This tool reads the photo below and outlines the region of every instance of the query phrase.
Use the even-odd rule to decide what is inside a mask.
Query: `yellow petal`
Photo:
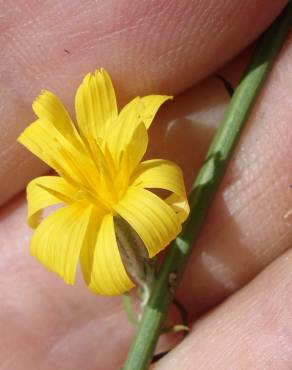
[[[119,125],[126,125],[130,126],[127,128],[131,129],[131,126],[136,125],[140,123],[141,121],[140,115],[141,105],[141,99],[140,97],[136,97],[124,106],[121,110],[118,116],[116,123],[117,127]]]
[[[81,256],[81,265],[84,276],[90,290],[95,293],[109,296],[118,295],[130,290],[134,285],[129,278],[123,265],[118,248],[114,229],[113,218],[111,214],[104,215],[104,217],[99,228],[96,243],[93,249],[83,249]],[[95,233],[93,229],[92,234]]]
[[[133,140],[133,136],[136,136],[137,136],[137,131],[138,129],[140,139],[143,138],[143,143],[148,142],[148,138],[145,126],[144,125],[141,120],[139,113],[140,98],[136,98],[133,100],[123,108],[117,120],[108,134],[106,139],[108,147],[114,159],[114,160],[118,167],[121,153],[125,151],[129,143]],[[134,141],[136,138],[134,137]]]
[[[170,161],[159,159],[154,159],[145,161],[139,164],[135,170],[132,176],[132,182],[133,186],[148,188],[155,188],[164,189],[177,194],[182,197],[185,197],[185,191],[183,177],[181,169],[174,163]]]
[[[135,170],[132,176],[132,185],[137,187],[163,189],[174,193],[164,200],[178,213],[181,222],[185,221],[189,212],[189,207],[184,184],[183,175],[181,169],[175,163],[165,160],[155,159],[142,162]]]
[[[190,210],[189,204],[187,198],[182,198],[176,194],[174,193],[172,194],[163,200],[172,207],[172,208],[177,214],[181,223],[183,223],[187,218],[189,214]]]
[[[78,148],[82,148],[82,143],[78,133],[68,113],[57,96],[52,93],[48,91],[43,91],[42,94],[37,97],[33,103],[32,107],[35,113],[41,121],[45,122],[49,127],[52,125],[70,142]]]
[[[148,143],[148,134],[146,129],[143,123],[140,123],[131,134],[131,137],[128,137],[128,133],[125,125],[123,129],[116,135],[115,141],[109,141],[108,143],[110,151],[117,168],[119,168],[122,175],[128,179],[135,168],[142,159],[147,149]],[[113,133],[114,136],[114,130]]]
[[[167,246],[170,241],[174,239],[181,229],[181,223],[177,214],[167,203],[154,194],[145,189],[131,186],[124,197],[115,207],[115,211],[130,224],[144,242],[148,250],[149,257],[152,257]]]
[[[158,110],[163,103],[168,100],[173,98],[171,96],[159,95],[150,95],[141,98],[140,113],[141,118],[145,125],[147,129],[149,128]]]
[[[135,153],[137,153],[138,143],[137,138],[138,134],[141,145],[141,148],[137,157],[136,164],[141,160],[147,148],[148,140],[146,133],[143,133],[141,128],[138,129],[139,125],[144,124],[147,130],[148,129],[153,120],[158,108],[167,100],[172,98],[168,96],[158,95],[150,95],[142,98],[137,97],[127,104],[121,111],[115,123],[112,127],[112,130],[108,134],[106,138],[108,146],[112,154],[117,165],[119,165],[119,161],[122,153],[128,151],[131,157],[132,146],[136,147]]]
[[[18,141],[34,154],[51,167],[57,170],[55,167],[55,160],[57,153],[57,147],[54,133],[55,135],[56,130],[51,128],[51,125],[47,125],[39,119],[29,125],[21,134],[18,138]]]
[[[56,273],[61,277],[69,284],[73,284],[75,280],[76,269],[80,253],[82,246],[87,243],[87,230],[92,210],[92,206],[86,204],[81,202],[76,202],[66,207],[59,209],[42,221],[35,231],[32,238],[30,248],[31,254],[37,258],[41,262],[50,270]]]
[[[144,97],[136,97],[125,106],[121,111],[118,118],[118,122],[122,124],[128,121],[135,122],[140,123],[138,122],[143,122],[148,130],[157,112],[162,104],[166,101],[173,98],[171,96],[161,95],[149,95]]]
[[[138,164],[142,159],[147,149],[148,143],[148,134],[145,128],[144,124],[140,123],[137,127],[133,133],[131,140],[130,140],[125,149],[124,152],[125,160],[128,156],[129,177],[132,171]]]
[[[25,129],[17,140],[51,167],[55,169],[59,174],[76,182],[80,180],[74,171],[71,164],[74,163],[74,167],[84,168],[84,164],[87,163],[87,167],[90,166],[91,173],[94,173],[93,166],[88,151],[81,139],[66,110],[56,96],[49,92],[45,91],[37,98],[33,104],[33,108],[36,114],[39,118]],[[68,155],[71,158],[67,159]]]
[[[104,137],[113,120],[117,118],[117,104],[114,89],[109,75],[104,69],[100,69],[93,74],[90,73],[86,75],[77,91],[75,99],[75,109],[79,128],[84,137],[94,137],[92,138]]]
[[[87,239],[87,243],[83,245],[83,247],[80,252],[80,265],[83,276],[86,283],[88,286],[90,283],[91,275],[92,271],[93,259],[96,242],[99,229],[104,216],[105,216],[105,212],[100,208],[93,207],[91,216],[87,231],[86,237]]]
[[[96,188],[99,176],[98,170],[86,151],[81,151],[78,149],[69,141],[52,125],[39,119],[26,128],[19,137],[17,140],[56,171],[60,175],[77,186],[78,184],[82,184],[86,187]]]
[[[40,211],[45,208],[49,206],[61,203],[61,202],[72,203],[74,194],[76,193],[76,189],[60,177],[54,176],[43,176],[35,179],[30,182],[27,187],[28,215],[28,223],[33,229],[39,224],[40,220]]]

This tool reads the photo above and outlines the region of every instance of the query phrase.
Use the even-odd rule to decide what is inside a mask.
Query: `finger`
[[[274,68],[254,109],[213,204],[199,240],[195,248],[184,277],[183,290],[183,295],[186,305],[195,316],[213,306],[238,289],[250,280],[263,268],[292,245],[291,179],[292,138],[291,121],[291,105],[292,79],[289,69],[292,53],[291,34]]]
[[[254,280],[214,310],[193,325],[191,333],[185,340],[151,369],[160,370],[172,368],[178,370],[206,369],[210,370],[225,369],[280,369],[287,370],[291,368],[292,358],[291,345],[292,333],[292,254],[291,250],[271,264]]]
[[[31,178],[44,171],[45,167],[15,142],[18,134],[33,118],[31,110],[31,102],[40,91],[45,88],[53,91],[61,97],[70,109],[72,106],[73,94],[82,76],[87,72],[101,66],[106,67],[111,72],[118,87],[119,95],[123,98],[151,92],[178,93],[218,67],[241,50],[257,36],[272,20],[285,4],[287,0],[270,1],[262,0],[226,2],[222,0],[215,3],[211,0],[202,2],[176,1],[164,1],[152,2],[150,7],[147,1],[124,1],[109,2],[96,1],[59,3],[55,1],[28,4],[24,1],[13,2],[8,6],[4,1],[0,5],[0,11],[5,21],[0,41],[1,46],[0,71],[1,101],[1,124],[0,129],[3,134],[0,139],[0,180],[1,188],[0,199],[2,203],[24,187],[25,183]]]

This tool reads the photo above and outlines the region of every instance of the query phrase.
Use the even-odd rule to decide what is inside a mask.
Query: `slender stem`
[[[226,168],[234,147],[251,110],[261,86],[278,53],[292,21],[292,4],[290,1],[283,12],[263,35],[244,76],[235,91],[220,127],[217,132],[208,152],[205,160],[191,191],[190,198],[191,211],[188,219],[183,226],[182,232],[172,244],[157,279],[154,284],[150,299],[144,310],[133,342],[123,369],[128,370],[144,370],[148,368],[170,304],[173,298],[174,292],[183,272],[194,243],[197,238],[206,214]]]

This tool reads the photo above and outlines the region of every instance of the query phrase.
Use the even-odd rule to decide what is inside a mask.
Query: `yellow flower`
[[[34,102],[32,107],[38,119],[28,126],[17,140],[55,170],[59,176],[42,176],[31,181],[27,187],[28,211],[28,224],[36,229],[32,237],[30,248],[31,253],[49,269],[61,276],[69,285],[74,283],[78,261],[89,289],[96,293],[104,295],[115,295],[130,290],[134,285],[127,273],[121,259],[116,239],[113,217],[119,215],[135,230],[144,243],[151,258],[166,246],[180,232],[182,223],[186,218],[189,212],[182,174],[178,166],[168,161],[157,159],[141,162],[148,144],[148,135],[147,131],[160,105],[171,97],[156,95],[135,98],[118,113],[115,94],[110,77],[105,70],[100,70],[86,76],[77,91],[75,99],[75,106],[78,129],[74,125],[68,113],[57,97],[45,90]],[[43,220],[39,217],[43,208],[60,203],[63,205]],[[148,189],[149,188],[164,189],[171,193],[163,200]]]

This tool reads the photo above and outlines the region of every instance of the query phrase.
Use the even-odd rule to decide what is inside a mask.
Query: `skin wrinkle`
[[[50,13],[49,14],[48,13],[49,17],[46,18],[50,18]],[[170,18],[171,18],[171,17],[170,16]],[[82,44],[82,43],[81,42],[81,44]]]
[[[260,176],[269,176],[265,173],[268,171],[259,171],[256,179],[251,175],[246,181],[242,181],[240,178],[233,184],[228,187],[226,191],[224,189],[223,198],[226,203],[230,215],[239,216],[241,212],[243,212],[249,208],[255,201],[261,204],[265,198],[269,198],[269,193],[277,193],[277,189],[281,200],[287,198],[282,196],[282,185],[289,181],[288,175],[280,173],[278,176],[274,176],[275,180],[269,184],[266,185],[265,181],[261,180]],[[238,199],[238,191],[244,191],[246,195],[250,194],[249,199]],[[262,187],[265,191],[261,191]],[[231,204],[230,208],[227,204]]]
[[[158,12],[148,14],[142,13],[137,17],[133,16],[123,17],[114,16],[113,19],[117,21],[112,24],[113,28],[105,31],[101,33],[97,33],[96,36],[98,42],[105,41],[109,42],[112,38],[114,39],[118,36],[129,33],[133,33],[135,31],[139,30],[140,26],[142,25],[150,27],[152,22],[155,18],[160,17],[163,19],[163,13],[160,9]],[[82,44],[82,50],[87,52],[87,49],[91,49],[96,48],[96,39],[89,39],[88,41]],[[98,31],[98,27],[96,27],[96,31]],[[80,32],[77,36],[81,35]],[[149,7],[148,9],[154,9]],[[114,8],[113,10],[113,16],[114,14]],[[87,35],[90,36],[90,33]],[[139,9],[139,7],[136,8]]]
[[[102,348],[100,350],[95,344],[102,338],[107,338],[110,336],[112,344],[115,349],[115,357],[122,357],[126,351],[126,344],[130,339],[134,332],[134,327],[129,326],[123,333],[124,342],[120,343],[120,336],[118,332],[114,330],[117,322],[124,318],[123,312],[118,312],[106,317],[102,329],[98,324],[98,319],[93,319],[80,326],[77,326],[71,331],[62,336],[61,335],[52,342],[43,359],[42,369],[48,369],[49,370],[55,367],[57,363],[62,363],[62,370],[67,369],[69,370],[73,358],[75,365],[89,370],[99,365],[101,361],[105,363],[107,359],[107,354],[105,354]],[[87,360],[92,359],[86,364],[78,358],[78,352],[81,348],[86,348],[87,354]],[[118,366],[114,358],[111,362],[113,366]]]
[[[283,254],[286,250],[290,250],[292,246],[291,239],[291,229],[285,232],[272,244],[272,248],[276,251],[277,250],[281,251],[281,249]],[[277,254],[276,252],[272,253],[275,254],[272,256],[270,256],[268,257],[277,258]],[[283,248],[282,246],[286,244],[287,245],[288,243],[289,247],[287,248]],[[264,263],[262,267],[264,268]],[[287,238],[287,242],[286,240]]]
[[[234,281],[234,277],[236,277],[236,272],[229,267],[224,264],[221,263],[220,260],[216,259],[217,258],[211,255],[210,255],[206,252],[202,252],[202,253],[200,257],[203,265],[208,269],[215,279],[219,281],[221,285],[223,285],[224,289],[225,289],[231,293],[235,291],[238,283]]]

